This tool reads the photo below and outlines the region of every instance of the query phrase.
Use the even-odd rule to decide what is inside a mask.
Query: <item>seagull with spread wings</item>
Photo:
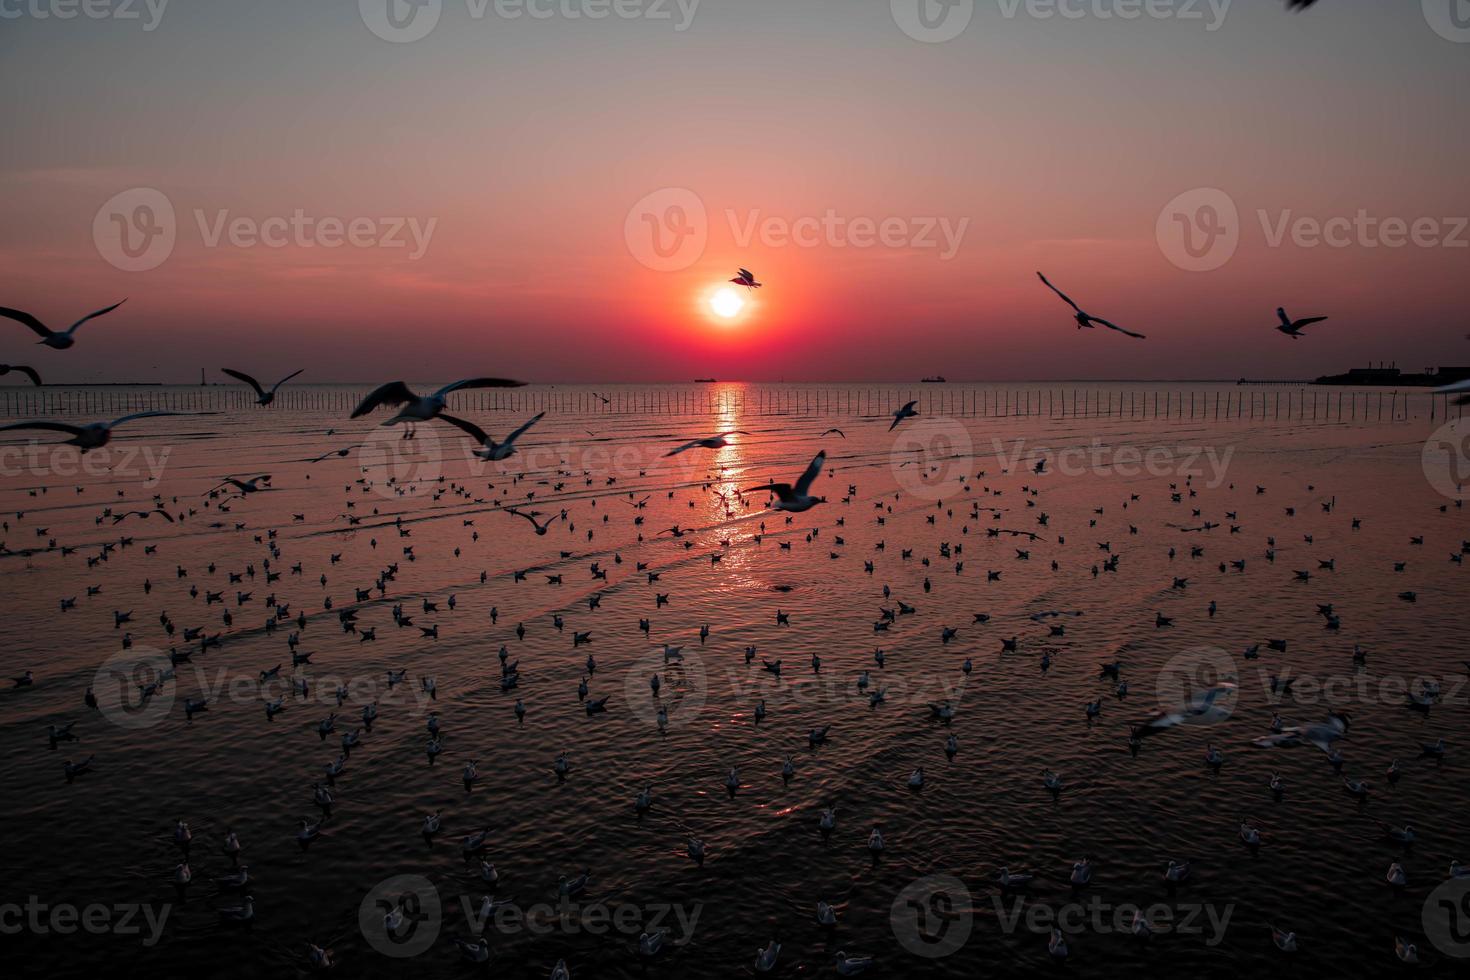
[[[1043,283],[1054,292],[1075,311],[1075,320],[1079,329],[1092,329],[1095,325],[1099,324],[1130,337],[1141,339],[1145,339],[1145,335],[1125,329],[1105,319],[1093,316],[1085,312],[1071,299],[1051,283],[1042,273],[1038,272],[1038,276]]]
[[[14,365],[0,364],[0,376],[5,376],[13,371],[21,373],[29,377],[35,386],[40,387],[42,383],[38,372],[33,368],[21,365]]]
[[[734,434],[749,435],[750,433],[744,430],[732,430],[709,437],[692,440],[665,453],[665,458],[680,454],[694,448],[720,449],[728,445],[727,437]]]
[[[1277,314],[1281,322],[1276,326],[1277,330],[1294,339],[1303,336],[1302,329],[1313,324],[1325,321],[1329,318],[1325,316],[1308,317],[1293,321],[1282,307],[1278,307]]]
[[[184,413],[164,411],[149,411],[128,415],[110,422],[96,422],[78,426],[55,422],[39,421],[16,423],[0,427],[0,432],[31,429],[62,432],[73,436],[65,444],[78,446],[83,453],[106,446],[110,440],[115,427],[127,422],[150,417],[179,415]]]
[[[258,381],[243,372],[226,368],[221,368],[222,373],[248,384],[256,393],[258,397],[257,404],[262,407],[267,406],[273,402],[277,391],[281,385],[302,373],[305,369],[300,369],[276,382],[267,392]]]
[[[62,350],[72,347],[75,342],[74,334],[78,327],[89,320],[106,314],[120,307],[125,300],[88,314],[74,323],[64,332],[53,331],[30,313],[0,306],[0,316],[15,320],[25,325],[42,338],[39,343],[58,350]]]
[[[515,441],[544,416],[543,412],[538,414],[509,434],[503,442],[497,442],[478,427],[468,421],[441,413],[438,417],[440,421],[446,422],[462,430],[479,445],[473,451],[474,455],[481,459],[489,461],[502,461],[515,453]]]
[[[446,397],[455,391],[480,388],[503,388],[524,386],[525,382],[499,378],[475,378],[454,382],[427,396],[416,396],[403,381],[389,382],[376,389],[363,399],[351,414],[351,418],[359,418],[382,406],[402,406],[396,415],[382,424],[409,423],[433,419],[446,408]]]
[[[762,284],[756,281],[753,273],[746,269],[740,267],[738,276],[730,280],[732,283],[744,286],[749,289],[761,288]]]
[[[810,491],[826,459],[825,451],[821,451],[812,460],[795,485],[783,483],[773,483],[751,488],[741,492],[748,493],[760,490],[766,490],[776,495],[779,500],[772,507],[776,510],[791,512],[804,512],[819,503],[825,503],[827,498],[811,496]]]

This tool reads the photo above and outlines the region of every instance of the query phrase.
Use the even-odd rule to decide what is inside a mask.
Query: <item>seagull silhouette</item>
[[[303,372],[305,369],[300,369],[276,382],[268,391],[263,389],[260,383],[246,373],[222,367],[222,373],[244,382],[252,387],[258,396],[257,404],[263,407],[272,403],[280,386]]]
[[[1053,285],[1042,273],[1038,272],[1038,276],[1043,283],[1054,292],[1075,311],[1075,320],[1079,329],[1092,329],[1096,324],[1100,324],[1108,328],[1134,338],[1145,339],[1145,335],[1127,330],[1105,319],[1093,316],[1085,312],[1072,300]]]
[[[1323,316],[1303,318],[1293,321],[1282,307],[1278,307],[1277,314],[1281,322],[1277,325],[1276,329],[1286,335],[1295,339],[1303,336],[1302,329],[1310,325],[1327,320],[1328,317]]]
[[[64,332],[52,331],[33,315],[26,312],[0,306],[0,315],[17,321],[25,325],[42,338],[39,343],[58,350],[62,350],[72,347],[75,342],[74,334],[78,327],[89,320],[113,311],[127,299],[88,314],[74,323]]]

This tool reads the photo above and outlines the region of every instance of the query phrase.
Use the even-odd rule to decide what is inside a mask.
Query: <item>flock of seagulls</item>
[[[840,568],[851,552],[845,539],[863,525],[875,536],[872,555],[838,576],[825,575],[825,588],[852,588],[881,574],[899,583],[866,586],[878,606],[872,636],[902,635],[900,648],[876,648],[863,669],[842,679],[866,712],[895,711],[886,677],[915,657],[933,658],[931,670],[954,670],[957,680],[1029,663],[1038,688],[1063,675],[1093,675],[1099,690],[1074,708],[1079,732],[1116,728],[1116,748],[1144,764],[1153,756],[1187,740],[1190,730],[1207,732],[1198,765],[1217,779],[1240,764],[1231,752],[1238,726],[1234,709],[1243,692],[1239,678],[1184,691],[1178,703],[1152,712],[1131,700],[1130,681],[1144,680],[1119,656],[1096,665],[1084,651],[1089,643],[1105,644],[1112,638],[1090,634],[1088,617],[1080,609],[1042,609],[1017,618],[1016,629],[1005,629],[991,612],[975,612],[972,624],[936,623],[924,616],[925,596],[940,609],[954,610],[939,570],[971,589],[992,587],[1004,572],[997,540],[1026,538],[1027,548],[1014,550],[1013,562],[1049,561],[1052,574],[1064,574],[1064,565],[1097,579],[1128,574],[1119,563],[1126,558],[1144,569],[1149,562],[1132,554],[1141,548],[1168,549],[1162,561],[1189,564],[1155,583],[1159,596],[1184,596],[1214,566],[1221,582],[1249,574],[1278,576],[1285,604],[1301,582],[1330,580],[1345,556],[1319,556],[1316,576],[1274,572],[1278,552],[1312,554],[1314,534],[1302,534],[1303,543],[1289,549],[1297,507],[1287,507],[1273,521],[1262,511],[1241,520],[1240,504],[1227,496],[1235,488],[1205,489],[1184,478],[1163,490],[1149,486],[1130,488],[1114,511],[1103,499],[1092,500],[1092,514],[1060,499],[1052,503],[1038,479],[1041,468],[966,474],[937,502],[916,500],[883,485],[867,495],[853,477],[862,472],[861,452],[840,462],[848,478],[844,490],[819,492],[818,481],[837,478],[825,450],[817,452],[794,482],[766,481],[746,486],[748,466],[732,471],[728,447],[754,448],[772,436],[749,429],[730,429],[658,451],[655,460],[707,451],[705,476],[663,487],[640,480],[638,487],[623,487],[595,472],[576,470],[568,457],[551,470],[509,474],[473,491],[467,481],[438,479],[419,485],[357,465],[344,484],[340,508],[326,489],[302,498],[303,485],[284,486],[281,474],[225,475],[209,486],[198,503],[156,495],[150,507],[104,507],[97,522],[160,519],[185,529],[214,514],[209,530],[226,535],[254,534],[254,544],[219,556],[165,557],[171,538],[149,542],[146,560],[177,565],[147,577],[138,600],[163,605],[156,637],[137,637],[133,601],[123,598],[137,584],[124,579],[87,586],[87,604],[115,595],[110,631],[128,650],[134,642],[155,642],[169,650],[163,673],[139,686],[135,695],[144,702],[182,684],[178,669],[197,661],[282,643],[280,663],[271,658],[258,669],[261,703],[248,714],[199,692],[181,690],[173,708],[191,725],[286,724],[314,701],[310,696],[312,658],[327,654],[345,668],[380,641],[381,630],[402,631],[415,637],[415,659],[387,668],[387,685],[415,685],[433,707],[424,724],[420,764],[462,793],[473,795],[481,784],[485,749],[451,733],[470,725],[456,697],[457,684],[440,676],[450,667],[436,662],[435,645],[498,629],[503,590],[531,589],[539,570],[546,590],[564,589],[579,562],[587,561],[594,589],[535,621],[521,621],[488,663],[491,692],[488,709],[513,738],[532,712],[570,712],[557,725],[589,724],[576,738],[595,744],[599,719],[640,717],[628,700],[630,684],[606,684],[607,659],[616,662],[631,635],[662,648],[647,683],[652,728],[667,739],[678,688],[685,683],[689,644],[696,642],[704,657],[724,657],[765,679],[762,697],[720,708],[739,722],[762,726],[771,741],[773,777],[785,791],[802,791],[807,763],[797,753],[822,753],[833,738],[843,739],[844,717],[791,731],[779,692],[804,670],[775,643],[774,652],[720,645],[720,624],[706,621],[686,643],[655,618],[677,600],[666,579],[699,589],[697,568],[657,562],[659,555],[707,554],[706,574],[719,576],[721,560],[745,551],[764,555],[773,570],[798,560],[801,577],[810,577],[824,560]],[[356,761],[362,754],[377,755],[375,726],[391,726],[402,711],[372,702],[358,704],[345,686],[331,695],[332,710],[306,727],[311,744],[331,745],[318,777],[300,790],[307,805],[319,815],[297,818],[291,838],[305,861],[335,838],[333,814],[344,805],[371,806],[370,800],[348,804]],[[1312,746],[1323,756],[1322,777],[1362,808],[1383,806],[1385,794],[1353,758],[1366,748],[1350,738],[1354,728],[1347,711],[1291,720],[1291,682],[1272,676],[1272,686],[1283,702],[1268,732],[1252,731],[1243,743],[1259,750]],[[461,561],[482,538],[476,515],[500,513],[527,521],[528,542],[554,535],[553,557],[540,566],[527,556],[526,565],[508,572],[479,572],[479,589],[434,591],[412,581],[428,563]],[[506,460],[545,414],[536,414],[498,443],[478,426],[444,413],[453,392],[476,388],[516,386],[520,381],[480,376],[450,384],[427,396],[416,395],[402,382],[389,382],[368,395],[351,413],[357,419],[383,408],[399,411],[382,424],[440,422],[464,432],[472,452],[481,459]],[[965,741],[977,738],[974,719],[956,700],[937,700],[923,705],[914,725],[935,726],[930,748],[920,752],[894,779],[918,800],[974,777],[966,765]],[[433,846],[456,822],[461,828],[466,874],[482,889],[489,908],[511,901],[500,889],[515,878],[511,854],[496,863],[491,856],[498,844],[489,827],[470,828],[448,808],[438,807],[415,818],[409,832]],[[265,910],[257,901],[255,882],[270,872],[268,861],[244,862],[243,851],[269,827],[229,828],[223,848],[230,868],[212,878],[219,890],[241,896],[216,910],[221,927],[253,926]],[[341,541],[358,544],[371,532],[370,551],[356,560],[373,562],[384,546],[381,536],[399,536],[403,550],[364,575],[372,584],[352,587],[345,595],[333,587],[338,574],[365,574],[339,552],[323,558],[320,570],[286,551],[307,540],[288,537],[291,525],[310,526],[308,519],[333,528]],[[85,794],[96,773],[116,768],[105,725],[88,714],[50,720],[44,733],[51,749],[89,739],[89,753],[66,759],[59,768],[70,793]],[[1256,801],[1243,800],[1235,844],[1254,854],[1277,847],[1268,821],[1250,813],[1271,805],[1288,806],[1297,791],[1279,769],[1262,776]],[[835,941],[845,927],[840,905],[818,896],[811,912],[815,926],[833,937],[829,965],[844,977],[859,974],[881,962],[897,968],[902,956],[851,952],[851,943]],[[550,662],[531,663],[530,646],[520,646],[531,632],[561,638],[579,659],[587,652],[574,691],[546,694],[547,676],[556,673]],[[1426,883],[1432,870],[1414,865],[1408,850],[1426,834],[1395,815],[1380,822],[1382,838],[1404,852],[1387,873],[1387,887],[1400,893]],[[837,803],[852,811],[863,809],[861,786],[855,798],[820,799],[792,808],[795,819],[810,819],[814,839],[826,847],[846,832]],[[1395,760],[1381,778],[1390,788],[1405,780],[1431,780],[1453,749],[1441,738],[1418,745],[1415,760]],[[714,832],[689,826],[678,846],[698,874],[726,866],[735,851]],[[169,877],[182,898],[199,889],[189,819],[175,817],[173,836],[179,857]],[[1260,926],[1282,956],[1311,946],[1311,922],[1288,921],[1300,908],[1280,908],[1280,921]],[[649,536],[643,522],[656,492],[666,495],[665,511],[717,512],[719,519],[707,526],[675,525]],[[85,448],[105,445],[113,426],[160,413],[139,413],[85,428],[27,422],[2,428],[64,431]],[[903,834],[903,826],[874,819],[861,828],[858,840],[869,861],[883,863]],[[660,799],[670,790],[640,777],[627,802],[630,821],[653,820],[666,806]],[[1160,877],[1172,890],[1209,875],[1210,861],[1173,855],[1160,862]],[[1065,806],[1075,790],[1060,764],[1044,765],[1035,791],[1056,806]],[[326,970],[342,963],[341,941],[315,935],[307,939],[303,961],[310,970]],[[760,974],[782,970],[791,945],[779,936],[761,937],[750,965]],[[851,639],[832,636],[831,651],[813,654],[806,669],[813,677],[853,668],[853,657],[840,651]],[[753,777],[733,763],[711,787],[734,808],[749,796]],[[454,935],[445,940],[467,962],[486,964],[498,956],[486,935]],[[1450,711],[1437,686],[1411,690],[1404,709],[1423,719]],[[679,947],[666,932],[646,930],[629,954],[648,961],[668,957]],[[569,751],[561,751],[547,761],[549,777],[559,785],[578,785],[589,776]],[[1095,888],[1106,876],[1092,857],[1083,856],[1060,874],[1072,889]],[[1125,515],[1131,548],[1109,540],[1097,542],[1098,561],[1084,558],[1108,513]],[[1322,503],[1322,520],[1350,535],[1362,527],[1362,518],[1337,518],[1339,495],[1325,495],[1309,484],[1306,494]],[[15,678],[12,696],[26,697],[63,682],[38,665]],[[347,511],[339,516],[255,509],[261,496],[294,492],[308,510]],[[453,541],[440,540],[435,550],[454,543],[452,555],[424,553],[408,540],[415,530],[438,522]],[[1013,863],[992,878],[1004,893],[1022,893],[1046,872],[1016,869]],[[779,635],[824,625],[806,622],[789,607],[775,605],[763,611]],[[1221,628],[1231,617],[1225,602],[1200,602],[1193,617],[1197,628]],[[1063,961],[1083,954],[1076,936],[1055,931],[1045,944],[1048,958]],[[1354,611],[1345,602],[1317,603],[1317,615],[1333,637]],[[47,545],[23,552],[29,561],[43,556],[76,554],[81,544],[66,545],[44,527],[35,529]],[[556,893],[579,896],[595,889],[596,877],[588,870],[561,877]],[[364,493],[384,493],[402,508],[393,513],[357,513]],[[1190,515],[1190,522],[1143,519],[1145,493],[1162,509]],[[1284,657],[1287,639],[1249,642],[1243,660],[1259,659],[1262,646]],[[237,619],[262,603],[251,583],[265,585],[263,630]],[[1396,935],[1391,938],[1399,958],[1424,956],[1414,938]],[[1175,628],[1186,612],[1150,613],[1154,631]],[[63,595],[58,616],[85,615],[81,596]],[[887,433],[920,414],[915,401],[894,412]],[[824,507],[838,512],[800,529],[793,519]],[[87,571],[100,575],[115,544],[87,559]],[[293,374],[268,389],[250,382],[262,407]],[[82,710],[97,710],[96,694],[89,688],[74,694]],[[1132,927],[1133,936],[1148,940],[1158,931],[1145,919]],[[806,436],[799,421],[774,434],[787,441]],[[551,975],[570,979],[572,967],[564,956],[552,968]],[[1357,646],[1349,670],[1364,670],[1369,653]],[[27,523],[24,509],[3,525],[12,534]],[[473,625],[463,619],[471,602],[488,621]],[[380,756],[386,765],[413,766],[403,754]],[[848,436],[840,430],[812,428],[811,437]],[[870,439],[884,441],[882,422],[865,431]],[[1266,486],[1243,491],[1256,501],[1269,495]],[[613,588],[610,570],[627,577],[622,588]],[[341,637],[333,643],[322,627],[340,628]],[[386,916],[401,925],[404,909],[394,908]],[[1059,744],[1068,738],[1065,723],[1052,738]],[[1206,553],[1217,548],[1227,553],[1214,563]],[[626,512],[608,508],[619,499],[628,505]],[[1255,544],[1236,544],[1254,530]],[[800,559],[795,553],[803,540],[808,554]],[[340,455],[328,450],[312,464]],[[498,536],[516,535],[509,522]],[[870,503],[873,509],[865,520],[860,509]],[[915,465],[935,465],[918,454]],[[1470,553],[1469,540],[1456,555]],[[208,557],[208,568],[192,568]],[[1255,520],[1272,526],[1249,528]],[[0,544],[0,554],[17,554]]]

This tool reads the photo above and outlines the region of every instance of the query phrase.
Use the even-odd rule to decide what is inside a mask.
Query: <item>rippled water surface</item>
[[[556,902],[559,877],[592,873],[562,922],[490,926],[491,971],[542,978],[562,959],[575,977],[752,975],[755,948],[780,940],[779,974],[831,973],[836,950],[876,957],[870,975],[1014,975],[1051,966],[1047,935],[1013,919],[1015,909],[1165,904],[1178,927],[1145,943],[1092,911],[1069,932],[1068,972],[1235,975],[1283,968],[1313,976],[1395,968],[1394,934],[1417,941],[1432,973],[1456,968],[1425,933],[1423,908],[1453,859],[1469,860],[1464,566],[1457,562],[1470,522],[1426,477],[1422,449],[1443,420],[1414,409],[1338,420],[1124,411],[1119,387],[1106,412],[987,413],[960,394],[887,431],[898,398],[773,401],[726,385],[637,402],[600,387],[510,403],[452,394],[450,407],[500,437],[545,405],[549,410],[504,463],[473,461],[457,428],[421,423],[415,439],[346,416],[331,388],[312,403],[128,422],[98,464],[10,438],[3,484],[5,662],[10,676],[33,670],[34,685],[0,692],[6,902],[146,907],[165,918],[157,936],[73,933],[27,928],[3,938],[24,974],[59,976],[110,971],[241,977],[309,971],[307,942],[329,947],[347,976],[473,975],[450,937],[469,935],[465,908],[490,891],[459,842],[483,829],[500,899],[523,911]],[[1350,714],[1342,774],[1372,783],[1359,803],[1316,748],[1253,748],[1279,711],[1287,724],[1324,721],[1330,703]],[[1129,753],[1130,727],[1222,673],[1240,684],[1223,722],[1166,730]],[[250,930],[222,925],[217,910],[243,901],[211,881],[232,869],[219,848],[228,827],[242,839],[256,916]],[[820,448],[828,455],[814,487],[827,501],[799,515],[769,511],[760,483],[794,480]],[[380,710],[335,783],[329,817],[313,803],[313,788],[370,701]],[[396,945],[360,925],[409,892],[410,937]],[[176,893],[174,822],[192,828],[191,886]],[[224,478],[270,474],[269,490],[230,500],[208,492]],[[650,961],[639,956],[637,934],[657,923],[681,941]],[[993,881],[1001,866],[1037,875],[1027,893],[1003,896]],[[1415,712],[1403,694],[1426,677],[1441,683],[1440,704]],[[663,455],[688,439],[736,429],[727,447]],[[144,703],[133,684],[154,679],[173,651],[175,676]],[[1161,878],[1169,859],[1194,863],[1189,882],[1171,892]],[[1275,950],[1268,922],[1299,933],[1294,958]],[[1067,876],[1083,855],[1095,862],[1094,883],[1074,891]],[[303,851],[295,838],[300,817],[322,820],[322,836]],[[48,749],[47,726],[71,724],[77,739]],[[607,711],[589,715],[577,692],[582,678]],[[1258,851],[1239,843],[1242,819],[1261,828]],[[62,763],[91,757],[91,769],[68,784]],[[1406,851],[1379,824],[1417,828]],[[1394,860],[1409,876],[1401,895],[1384,881]],[[835,928],[816,924],[818,899],[837,907]],[[419,827],[436,810],[444,829],[429,845]],[[431,717],[442,729],[438,759],[426,755]],[[824,840],[817,818],[835,805],[837,829]],[[702,868],[686,855],[691,835],[707,844]],[[1047,767],[1065,780],[1056,798],[1041,786]],[[1299,678],[1292,693],[1272,693],[1270,676]],[[683,646],[683,663],[663,665],[662,644]],[[1126,695],[1098,668],[1118,660]],[[887,845],[875,860],[866,843],[877,825]],[[1420,755],[1437,738],[1449,744],[1443,760]],[[1226,757],[1218,772],[1204,764],[1209,743]],[[520,682],[503,690],[501,650]],[[1273,770],[1287,785],[1279,801],[1266,788]],[[184,702],[204,698],[208,709],[188,721]],[[642,816],[633,803],[644,786],[655,800]],[[543,536],[513,506],[551,523]],[[185,629],[220,638],[206,651]]]

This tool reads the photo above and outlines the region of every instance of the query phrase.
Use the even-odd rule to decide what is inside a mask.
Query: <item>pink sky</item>
[[[896,27],[887,3],[703,3],[687,31],[645,21],[477,20],[450,2],[433,34],[410,45],[383,42],[355,13],[271,1],[244,10],[170,8],[154,31],[106,21],[15,20],[0,38],[0,79],[18,99],[0,166],[0,304],[30,310],[55,327],[126,296],[124,308],[83,328],[73,351],[38,349],[23,326],[0,324],[0,359],[39,366],[50,380],[194,380],[200,367],[306,368],[319,382],[500,373],[547,381],[688,379],[905,380],[940,371],[953,379],[1307,377],[1383,359],[1411,368],[1468,362],[1465,272],[1470,266],[1464,115],[1470,48],[1435,34],[1415,5],[1342,0],[1294,17],[1274,3],[1235,4],[1218,30],[1172,20],[1037,19],[980,1],[966,33],[941,45],[915,42]],[[1228,262],[1206,273],[1176,268],[1155,229],[1169,201],[1198,187],[1222,190],[1238,208],[1240,245]],[[221,215],[257,224],[296,213],[390,227],[401,217],[432,233],[401,248],[268,246],[208,237]],[[624,230],[636,202],[666,187],[692,190],[706,211],[707,247],[674,272],[646,268]],[[163,263],[144,272],[116,269],[93,221],[115,194],[140,187],[159,191],[173,207],[176,242]],[[1422,244],[1388,247],[1352,230],[1344,247],[1269,239],[1282,222],[1354,217],[1420,222]],[[825,233],[808,245],[741,235],[752,219],[820,219],[829,214],[905,230],[890,244],[859,248]],[[704,300],[742,265],[766,284],[735,321],[718,322]],[[1038,268],[1092,312],[1149,335],[1147,341],[1073,328],[1068,310],[1034,279]],[[1271,331],[1278,304],[1298,315],[1330,315],[1318,334],[1296,343]],[[955,249],[916,247],[906,236],[934,225],[964,232]]]

